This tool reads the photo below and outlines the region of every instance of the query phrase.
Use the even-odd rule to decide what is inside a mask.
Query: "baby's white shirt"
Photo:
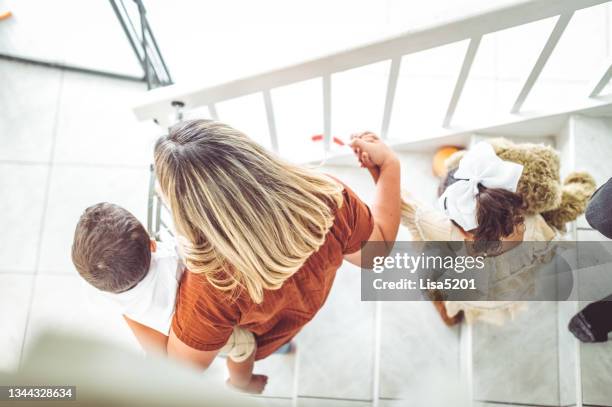
[[[156,251],[152,253],[149,271],[145,277],[134,287],[122,293],[112,293],[99,291],[104,297],[116,304],[124,315],[131,319],[166,335],[169,334],[172,319],[175,309],[175,304],[179,283],[184,270],[184,266],[179,257],[175,244],[157,242]]]

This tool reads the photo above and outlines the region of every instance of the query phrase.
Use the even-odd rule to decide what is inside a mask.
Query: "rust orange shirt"
[[[310,321],[323,305],[331,289],[337,269],[341,266],[344,255],[358,251],[371,234],[373,229],[373,220],[369,209],[346,185],[343,192],[344,201],[342,206],[336,210],[334,223],[327,234],[324,244],[308,258],[304,265],[277,290],[265,290],[262,304],[254,304],[246,291],[234,294],[214,288],[203,275],[185,272],[180,285],[172,328],[179,339],[187,345],[198,350],[217,350],[224,346],[236,325],[253,332],[257,341],[256,359],[265,358],[294,337],[306,323]]]

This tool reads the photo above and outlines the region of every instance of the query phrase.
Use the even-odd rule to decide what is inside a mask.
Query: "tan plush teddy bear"
[[[516,191],[523,197],[526,205],[526,212],[530,214],[540,213],[548,224],[558,230],[565,231],[566,223],[573,221],[585,212],[588,201],[596,188],[596,183],[592,176],[585,172],[572,172],[561,182],[559,170],[560,166],[559,154],[552,148],[543,144],[523,143],[517,144],[503,138],[486,140],[493,146],[496,153],[503,160],[519,163],[524,166],[523,172]],[[447,171],[456,168],[466,150],[460,150],[451,155],[445,162]]]

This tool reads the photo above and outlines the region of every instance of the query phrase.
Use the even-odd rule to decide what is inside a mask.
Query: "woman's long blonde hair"
[[[188,241],[182,245],[187,268],[192,272],[205,274],[211,284],[222,290],[246,289],[255,304],[263,301],[264,289],[272,290],[280,288],[324,242],[327,233],[334,221],[334,209],[342,205],[342,184],[312,170],[285,162],[272,155],[241,132],[225,124],[208,120],[194,120],[179,123],[157,141],[154,152],[156,173],[162,192],[171,210],[176,231]]]

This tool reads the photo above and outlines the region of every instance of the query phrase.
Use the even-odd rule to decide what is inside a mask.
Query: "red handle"
[[[312,135],[311,140],[314,142],[322,141],[324,137],[322,134]],[[346,144],[342,140],[336,137],[333,137],[332,140],[335,144],[337,144],[341,146],[343,146]]]

